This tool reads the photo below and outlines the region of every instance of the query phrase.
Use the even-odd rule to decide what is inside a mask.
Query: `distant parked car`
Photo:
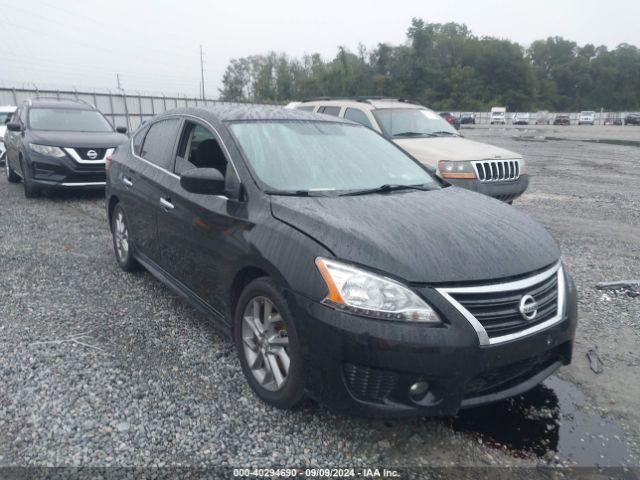
[[[475,114],[471,113],[462,113],[460,117],[460,124],[474,124],[476,123]]]
[[[624,120],[625,125],[640,125],[640,113],[633,113],[627,115]]]
[[[0,106],[0,165],[5,161],[6,149],[4,143],[4,137],[6,130],[6,125],[11,119],[17,107],[15,106]]]
[[[595,112],[591,111],[582,111],[579,116],[578,125],[594,125],[595,121]]]
[[[604,121],[604,125],[623,125],[623,120],[620,114],[618,113],[612,113],[607,115]]]
[[[42,190],[77,188],[91,188],[104,189],[106,180],[105,173],[105,162],[115,148],[127,140],[126,128],[120,126],[115,130],[102,113],[93,106],[85,102],[67,99],[41,98],[25,101],[17,110],[8,124],[5,139],[7,151],[5,169],[9,183],[16,183],[22,180],[25,196],[29,198],[38,196]]]
[[[490,125],[497,124],[506,125],[506,107],[492,107],[490,114]]]
[[[513,116],[512,120],[514,125],[529,125],[530,121],[530,117],[529,113],[515,113]]]
[[[551,118],[548,111],[544,110],[546,111],[541,111],[537,112],[535,124],[538,125],[549,125],[551,122]]]
[[[553,125],[570,125],[570,116],[565,114],[559,114],[558,116],[557,114],[553,122]]]
[[[460,120],[456,118],[449,112],[441,112],[440,115],[441,117],[456,129],[459,130],[460,126]]]

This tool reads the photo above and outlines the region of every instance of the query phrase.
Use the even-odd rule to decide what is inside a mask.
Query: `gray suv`
[[[93,106],[81,101],[64,99],[40,98],[25,101],[16,111],[8,124],[4,139],[6,150],[5,172],[9,182],[16,183],[22,180],[26,197],[36,197],[44,190],[76,188],[105,188],[105,162],[117,146],[127,140],[125,127],[114,128],[102,114]]]

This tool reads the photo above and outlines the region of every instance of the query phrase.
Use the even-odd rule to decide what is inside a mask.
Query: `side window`
[[[321,107],[318,111],[318,113],[322,113],[326,115],[337,116],[335,117],[339,116],[340,111],[342,107],[336,106],[323,106],[325,107]]]
[[[302,105],[304,106],[300,106],[296,107],[296,109],[310,112],[313,112],[315,106],[311,105]]]
[[[188,170],[196,168],[215,168],[225,175],[227,167],[227,160],[215,135],[207,128],[197,123],[191,122],[185,122],[176,158],[175,169],[175,173],[179,175]]]
[[[367,116],[364,112],[358,109],[354,108],[347,108],[345,113],[344,118],[361,124],[369,128],[373,128],[372,125]]]
[[[168,169],[170,164],[178,128],[179,122],[178,118],[169,118],[171,119],[162,120],[151,125],[144,140],[140,156],[161,168]]]
[[[134,134],[133,139],[133,150],[134,154],[140,156],[141,154],[142,143],[143,143],[147,128],[145,127],[139,129],[139,131]]]

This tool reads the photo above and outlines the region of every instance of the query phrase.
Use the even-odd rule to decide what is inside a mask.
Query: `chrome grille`
[[[472,162],[478,179],[482,182],[491,182],[514,181],[518,179],[520,175],[520,160],[484,160],[482,161],[476,161]]]
[[[557,278],[555,274],[548,279],[544,280],[538,284],[512,291],[489,293],[465,293],[453,294],[452,296],[481,323],[490,338],[494,338],[521,330],[543,322],[555,316],[557,312]],[[519,310],[519,302],[524,295],[531,295],[537,303],[537,313],[534,319],[530,321],[523,317]]]
[[[477,333],[481,345],[492,345],[516,339],[549,327],[561,321],[564,315],[565,285],[563,268],[559,263],[545,271],[526,278],[505,283],[466,287],[440,288],[436,289],[471,323]],[[537,314],[529,320],[521,313],[520,304],[524,296],[532,296],[537,304]]]

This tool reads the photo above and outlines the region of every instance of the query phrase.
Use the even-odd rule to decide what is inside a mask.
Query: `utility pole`
[[[202,98],[204,101],[205,97],[205,91],[204,78],[203,57],[203,52],[202,45],[200,45],[200,53],[201,73],[201,90]]]
[[[119,73],[116,74],[117,80],[117,86],[118,90],[122,90],[121,87],[121,85]]]

